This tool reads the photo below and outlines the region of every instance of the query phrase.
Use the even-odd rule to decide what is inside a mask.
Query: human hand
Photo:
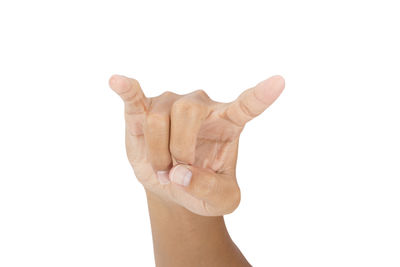
[[[184,95],[166,92],[159,96],[147,98],[136,80],[114,74],[109,81],[110,87],[124,100],[126,128],[126,149],[128,158],[134,170],[136,176],[146,189],[167,201],[171,201],[197,214],[207,216],[218,216],[230,213],[240,204],[240,190],[238,186],[235,173],[237,157],[239,136],[247,122],[260,114],[277,99],[284,88],[284,79],[279,76],[274,76],[245,91],[234,101],[230,103],[221,103],[211,100],[204,91],[200,90]]]

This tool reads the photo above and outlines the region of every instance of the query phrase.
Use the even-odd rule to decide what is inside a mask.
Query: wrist
[[[187,213],[191,213],[191,212],[180,205],[179,205],[173,201],[168,199],[166,199],[147,189],[145,189],[147,201],[149,209],[153,209],[162,210],[165,212],[174,213],[180,213],[184,214]]]
[[[245,259],[231,239],[228,233],[225,225],[223,216],[203,216],[195,214],[172,201],[166,200],[146,189],[147,199],[152,231],[156,265],[171,266],[192,266],[194,262],[202,262],[202,266],[249,266]]]
[[[147,200],[148,207],[150,215],[156,218],[168,218],[168,220],[178,220],[181,222],[181,226],[184,221],[192,221],[190,222],[199,221],[203,221],[212,220],[212,221],[219,220],[223,220],[223,216],[202,216],[194,213],[190,211],[184,207],[178,204],[171,200],[165,199],[149,190],[145,189]]]

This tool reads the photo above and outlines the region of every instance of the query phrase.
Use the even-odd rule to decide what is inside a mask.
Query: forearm
[[[156,265],[159,267],[200,266],[250,266],[240,251],[233,242],[228,233],[224,221],[223,216],[210,217],[197,215],[174,203],[165,201],[154,195],[146,190],[153,237],[153,241]]]
[[[137,80],[114,74],[110,79],[110,87],[124,100],[125,110],[127,156],[140,182],[148,189],[147,195],[153,238],[155,257],[157,267],[202,266],[212,267],[235,266],[249,266],[249,264],[229,236],[222,215],[230,213],[238,207],[240,200],[240,189],[237,182],[235,170],[237,159],[239,136],[248,121],[259,115],[275,101],[284,88],[284,79],[279,76],[274,76],[245,91],[233,102],[225,103],[213,101],[203,90],[197,90],[191,93],[180,95],[170,92],[166,92],[158,96],[149,98],[145,96]],[[176,186],[185,186],[184,191]],[[149,192],[158,192],[156,196]]]

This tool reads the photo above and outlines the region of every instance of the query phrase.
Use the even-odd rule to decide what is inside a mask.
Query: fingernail
[[[167,171],[157,171],[157,176],[160,183],[161,184],[168,184],[170,183],[169,176],[169,172]]]
[[[172,170],[170,175],[171,181],[177,184],[183,185],[184,186],[188,186],[191,180],[192,176],[192,174],[190,170],[184,166],[182,165],[176,165]]]

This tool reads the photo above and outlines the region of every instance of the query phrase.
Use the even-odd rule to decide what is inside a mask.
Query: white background
[[[108,87],[108,76],[118,73],[139,79],[147,96],[155,96],[166,90],[184,93],[201,88],[217,101],[232,101],[245,89],[274,74],[282,74],[286,79],[286,89],[277,102],[260,117],[250,123],[242,134],[238,165],[238,177],[242,192],[242,202],[237,211],[225,218],[233,239],[253,266],[400,266],[400,104],[400,71],[399,8],[394,1],[69,1],[2,1],[0,8],[0,266],[154,266],[150,227],[144,191],[136,180],[125,156],[123,110],[122,101]]]

